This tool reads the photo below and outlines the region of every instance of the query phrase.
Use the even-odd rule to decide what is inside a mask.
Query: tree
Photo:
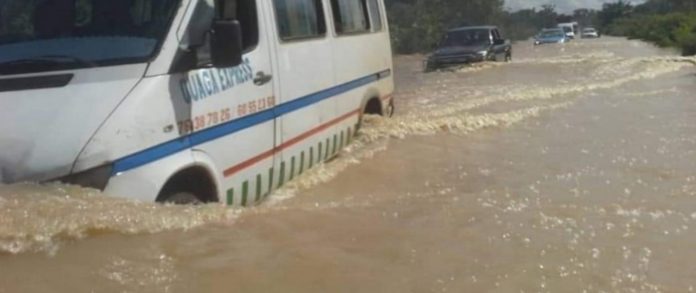
[[[615,21],[619,19],[629,17],[632,13],[634,8],[630,1],[618,0],[617,2],[611,3],[605,3],[602,10],[600,11],[598,16],[600,23],[601,27],[607,27]]]
[[[555,27],[557,23],[556,18],[557,20],[558,14],[556,13],[556,9],[555,5],[547,4],[548,5],[543,5],[541,10],[538,12],[538,16],[537,17],[539,21],[539,25],[543,28]]]
[[[505,1],[501,0],[387,0],[385,3],[389,14],[394,47],[397,52],[406,53],[425,51],[429,50],[436,45],[446,30],[450,28],[465,25],[498,24],[504,13],[503,6]]]
[[[681,48],[684,55],[696,55],[696,4],[694,0],[649,0],[645,3],[634,7],[628,2],[621,1],[605,5],[603,10],[599,14],[605,29],[609,34],[620,35],[651,42],[659,46]]]
[[[576,9],[573,13],[573,17],[580,25],[581,26],[591,26],[596,24],[597,20],[597,11],[592,9]]]

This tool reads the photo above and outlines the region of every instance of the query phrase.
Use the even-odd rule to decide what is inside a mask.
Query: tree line
[[[630,1],[620,0],[613,3],[607,3],[599,13],[599,20],[603,30],[609,34],[622,36],[649,41],[664,47],[679,47],[684,55],[696,55],[696,0],[651,0],[639,5],[633,5]]]
[[[586,9],[579,9],[571,14],[564,14],[557,12],[554,5],[545,5],[538,8],[526,9],[512,12],[504,9],[504,0],[385,0],[390,22],[394,50],[398,53],[404,53],[427,52],[437,45],[446,30],[455,27],[473,25],[496,25],[500,27],[505,38],[516,40],[526,40],[544,28],[555,27],[558,22],[578,21],[590,25],[598,12]]]
[[[384,0],[390,20],[393,48],[396,53],[407,53],[426,52],[432,50],[441,39],[447,29],[460,26],[490,24],[499,26],[506,38],[514,40],[526,40],[543,28],[554,27],[560,22],[577,21],[582,26],[592,25],[599,28],[603,33],[641,39],[653,42],[661,46],[672,46],[682,48],[684,55],[696,55],[696,0],[649,0],[639,5],[633,5],[629,0],[618,0],[612,3],[605,3],[601,10],[579,9],[570,14],[558,13],[553,5],[545,5],[540,7],[511,12],[504,9],[504,0]],[[12,1],[8,5],[1,5],[7,0],[0,0],[0,7],[6,6],[0,13],[0,34],[5,30],[18,32],[18,28],[29,28],[30,16],[20,13],[31,7],[36,0]],[[77,0],[78,6],[84,6],[85,0]],[[9,17],[9,15],[19,15],[22,17]]]
[[[682,48],[685,55],[696,55],[696,0],[651,0],[639,5],[633,5],[630,1],[624,0],[604,4],[601,10],[578,9],[569,14],[558,13],[553,5],[545,5],[540,7],[511,12],[504,9],[504,0],[385,0],[390,22],[394,52],[404,54],[430,51],[436,46],[447,29],[460,26],[489,24],[500,26],[505,37],[514,40],[526,40],[544,28],[555,27],[557,23],[576,21],[582,26],[594,26],[604,33],[641,39],[653,42],[661,46],[673,46]]]

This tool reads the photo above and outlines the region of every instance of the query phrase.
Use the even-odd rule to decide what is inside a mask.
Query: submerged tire
[[[507,54],[505,58],[505,62],[511,62],[512,60],[512,54],[510,53],[511,54]]]
[[[424,68],[424,72],[427,73],[432,72],[438,69],[438,66],[432,62],[430,61],[425,61],[423,66]]]
[[[180,192],[172,194],[166,197],[163,202],[166,203],[174,204],[179,205],[198,205],[203,203],[195,194],[188,192]]]
[[[392,102],[391,101],[387,107],[386,112],[384,114],[385,117],[392,118],[395,112],[395,107],[393,101]]]

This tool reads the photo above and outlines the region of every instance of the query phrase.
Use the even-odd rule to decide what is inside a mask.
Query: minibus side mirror
[[[494,41],[494,45],[502,45],[506,44],[506,40],[504,39],[497,39],[495,40]]]
[[[210,34],[210,50],[212,65],[217,68],[232,67],[236,66],[242,63],[242,33],[239,21],[235,20],[214,20]]]

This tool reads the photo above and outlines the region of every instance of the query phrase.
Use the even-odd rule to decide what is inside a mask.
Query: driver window
[[[219,0],[218,3],[219,7],[218,12],[218,18],[230,20],[236,20],[240,22],[242,33],[242,44],[243,52],[248,52],[253,50],[258,43],[259,39],[258,19],[256,5],[256,0]]]
[[[189,48],[197,48],[197,53],[200,60],[209,60],[210,49],[207,42],[208,34],[212,26],[214,18],[225,20],[235,20],[239,21],[242,34],[242,52],[245,53],[252,51],[257,45],[259,40],[258,20],[255,0],[198,0],[191,20],[182,41],[183,46]]]

